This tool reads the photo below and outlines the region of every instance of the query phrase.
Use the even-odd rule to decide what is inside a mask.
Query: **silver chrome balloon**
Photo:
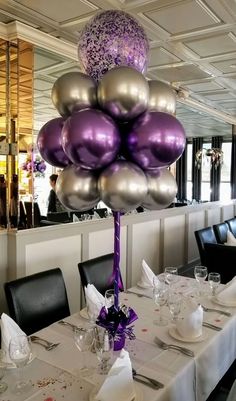
[[[149,96],[148,109],[150,111],[156,111],[165,112],[171,114],[175,114],[176,108],[176,96],[174,91],[169,85],[157,80],[150,80],[148,82],[150,90]]]
[[[125,67],[123,66],[114,68],[106,73],[98,84],[98,89],[97,94],[100,107],[113,117],[117,119],[126,121],[135,118],[146,110],[148,105],[149,91],[149,86],[144,76],[136,70],[130,67]]]
[[[53,86],[51,95],[53,103],[60,115],[64,117],[68,117],[72,112],[81,110],[81,109],[94,107],[97,105],[96,88],[96,84],[94,80],[90,77],[85,74],[78,72],[70,72],[63,75],[56,80]]]
[[[118,161],[114,162],[102,172],[99,178],[98,183],[101,198],[106,205],[114,211],[127,212],[135,208],[141,204],[147,193],[147,183],[146,176],[140,168],[131,162],[127,162],[119,159]]]
[[[56,193],[60,201],[67,209],[72,210],[85,211],[94,207],[98,203],[99,199],[99,195],[97,183],[97,177],[92,171],[86,170],[74,165],[70,165],[63,170],[60,174],[57,180],[56,185]]]
[[[142,204],[143,207],[152,210],[159,210],[165,208],[170,205],[173,201],[176,195],[177,191],[177,184],[175,179],[171,172],[168,169],[164,168],[163,169],[148,171],[145,172],[147,178],[148,192]]]

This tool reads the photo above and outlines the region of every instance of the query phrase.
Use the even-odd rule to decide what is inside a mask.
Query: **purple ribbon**
[[[113,283],[114,281],[114,305],[116,310],[118,310],[119,306],[119,290],[123,290],[123,285],[121,277],[120,266],[120,212],[113,212],[114,220],[114,253],[113,266],[113,270],[112,275],[109,280],[109,284]]]
[[[104,327],[113,336],[114,340],[114,350],[121,349],[124,345],[125,339],[126,337],[130,339],[135,339],[135,335],[133,331],[134,326],[130,326],[138,317],[134,310],[131,308],[123,305],[119,310],[116,310],[115,305],[113,305],[107,311],[106,307],[102,307],[96,322],[99,326]]]

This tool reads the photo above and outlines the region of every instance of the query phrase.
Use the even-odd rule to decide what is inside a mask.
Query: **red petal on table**
[[[143,332],[147,332],[149,330],[145,328],[141,330]]]

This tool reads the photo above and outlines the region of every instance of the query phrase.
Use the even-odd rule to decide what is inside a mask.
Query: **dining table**
[[[199,296],[196,280],[182,276],[177,276],[176,282],[172,284],[175,292],[183,298],[183,303],[187,304],[190,299],[196,300],[204,306],[203,318],[204,322],[217,326],[219,330],[209,327],[203,327],[202,335],[196,338],[181,338],[176,330],[175,324],[171,320],[171,316],[167,305],[163,307],[163,313],[168,319],[168,326],[158,326],[154,322],[160,311],[159,307],[154,303],[152,295],[152,288],[142,288],[134,286],[120,293],[120,303],[130,307],[135,310],[138,318],[133,324],[135,339],[126,339],[125,348],[128,351],[133,368],[139,373],[157,380],[163,384],[163,388],[155,389],[135,381],[135,401],[206,401],[210,394],[236,358],[236,308],[217,304],[211,294],[206,281],[202,285],[201,292]],[[21,394],[15,394],[13,389],[17,374],[17,369],[12,366],[8,366],[4,379],[8,386],[7,391],[0,395],[0,401],[94,401],[94,389],[99,388],[105,378],[104,375],[99,374],[96,353],[88,352],[86,356],[88,364],[93,368],[91,374],[87,377],[81,377],[80,370],[82,363],[80,352],[75,345],[73,328],[69,325],[64,325],[57,322],[34,334],[40,337],[60,344],[49,351],[39,344],[32,342],[32,357],[24,369],[24,374],[30,381],[31,385],[29,389]],[[82,328],[86,328],[90,324],[85,309],[63,319],[65,321]],[[166,343],[184,347],[192,351],[194,356],[185,355],[177,349],[164,349],[157,344],[156,337]],[[113,355],[114,360],[120,354],[117,350]],[[214,309],[208,312],[206,308]]]

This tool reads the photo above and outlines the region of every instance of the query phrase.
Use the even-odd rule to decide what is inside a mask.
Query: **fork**
[[[71,327],[73,331],[85,331],[85,329],[77,326],[73,324],[63,320],[59,321],[58,320],[58,324],[67,326]]]
[[[233,315],[229,312],[218,309],[217,309],[206,307],[202,305],[201,305],[204,311],[207,312],[216,312],[229,317]]]
[[[151,387],[155,389],[159,389],[164,387],[164,385],[160,382],[156,380],[141,374],[136,372],[136,371],[133,367],[132,370],[132,374],[134,379],[138,381],[136,378],[137,376],[143,378],[149,382],[150,383],[145,382],[142,382],[149,385],[150,384],[151,384]]]
[[[49,351],[55,348],[59,345],[61,344],[59,343],[54,343],[42,338],[32,335],[34,336],[30,336],[31,341],[34,343],[36,343],[44,347],[45,349],[45,350]]]
[[[187,348],[173,344],[168,344],[164,342],[157,337],[155,337],[154,342],[161,348],[165,350],[172,349],[173,349],[177,350],[186,355],[192,357],[194,357],[194,352],[191,350]]]

